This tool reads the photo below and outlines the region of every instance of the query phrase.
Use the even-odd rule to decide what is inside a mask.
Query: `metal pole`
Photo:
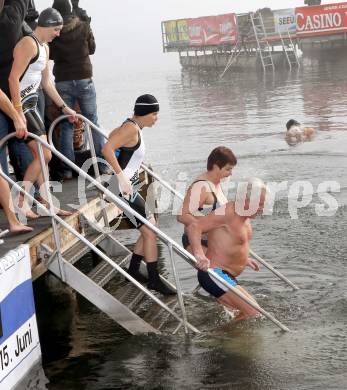
[[[43,182],[47,196],[47,200],[49,209],[49,213],[51,214],[51,220],[53,232],[54,239],[56,247],[56,252],[58,259],[59,269],[62,281],[65,282],[66,278],[62,265],[61,245],[60,240],[60,236],[59,229],[53,216],[55,215],[54,207],[50,191],[49,184],[49,178],[47,168],[41,143],[37,141],[37,143],[41,168],[43,178]]]
[[[91,129],[89,124],[87,122],[86,127],[86,129],[88,141],[91,153],[93,166],[96,180],[101,183],[99,167],[97,161],[97,160],[93,139]],[[102,193],[99,192],[98,196],[99,196],[101,203],[103,220],[104,220],[105,227],[109,227],[109,223],[106,210],[105,208],[106,206],[103,197]]]
[[[188,333],[187,322],[187,317],[183,299],[181,286],[179,278],[174,261],[173,255],[174,257],[173,251],[172,244],[169,243],[168,246],[171,264],[175,281],[177,293],[178,301],[181,309],[185,331],[186,335]]]
[[[263,259],[250,249],[250,255],[253,257],[262,264],[273,273],[290,286],[295,290],[299,290],[299,287],[297,286],[293,283],[287,278]]]

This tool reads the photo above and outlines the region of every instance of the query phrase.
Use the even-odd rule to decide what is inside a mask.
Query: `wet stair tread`
[[[62,253],[62,255],[66,261],[67,261],[72,264],[73,264],[90,251],[90,249],[86,244],[81,241],[78,241],[71,247],[67,250]],[[94,232],[87,235],[85,237],[88,241],[94,245],[98,245],[105,237],[105,235],[106,234],[95,231]]]
[[[100,286],[102,287],[106,285],[117,273],[117,271],[112,265],[105,261],[100,261],[100,262],[93,270],[89,272],[88,277],[91,279]],[[128,256],[125,257],[124,255],[120,255],[118,256],[114,256],[110,258],[118,265],[122,264],[126,259]]]

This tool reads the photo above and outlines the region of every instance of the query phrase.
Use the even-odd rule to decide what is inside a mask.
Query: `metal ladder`
[[[225,68],[220,76],[220,79],[222,79],[225,74],[237,59],[240,54],[241,54],[242,50],[241,44],[238,40],[233,47],[231,51],[230,56],[227,63]]]
[[[299,68],[300,68],[300,63],[298,58],[296,45],[293,43],[289,29],[288,28],[284,36],[279,30],[279,34],[281,41],[282,47],[286,57],[290,70],[291,70],[293,66]]]
[[[270,46],[267,37],[266,31],[261,13],[259,12],[255,14],[250,12],[250,17],[255,37],[257,43],[257,47],[258,51],[261,61],[264,72],[268,69],[274,71],[274,64]]]

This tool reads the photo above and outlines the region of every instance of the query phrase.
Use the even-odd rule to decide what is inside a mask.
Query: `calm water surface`
[[[259,176],[265,181],[283,181],[310,180],[314,191],[310,205],[299,210],[297,220],[290,219],[287,197],[281,196],[276,203],[273,214],[254,221],[253,249],[301,287],[300,291],[294,293],[263,268],[258,274],[247,270],[240,279],[263,307],[292,329],[292,333],[282,334],[267,319],[245,324],[236,324],[213,302],[190,294],[196,284],[195,272],[186,264],[177,259],[184,289],[189,295],[187,303],[190,322],[203,332],[197,336],[164,336],[131,337],[85,300],[62,295],[57,302],[41,302],[46,289],[37,285],[38,311],[45,374],[49,381],[47,388],[52,390],[107,389],[193,389],[277,390],[346,389],[347,343],[346,326],[347,304],[346,281],[347,151],[347,58],[336,57],[332,60],[305,58],[300,71],[277,73],[264,78],[261,73],[233,74],[221,82],[215,74],[188,74],[179,70],[127,75],[115,75],[106,80],[104,74],[96,76],[101,124],[109,131],[127,115],[136,96],[149,91],[157,96],[161,104],[160,120],[154,129],[145,129],[147,157],[157,172],[173,182],[178,177],[191,179],[204,169],[206,157],[214,146],[225,145],[234,150],[239,160],[233,177]],[[314,142],[289,148],[283,139],[285,122],[292,117],[317,129],[318,134]],[[317,194],[318,184],[329,179],[340,183],[341,192],[333,194],[340,206],[333,217],[317,217],[314,205],[322,203]],[[161,228],[178,241],[182,230],[167,210],[160,218]],[[170,272],[166,249],[161,247],[161,256],[165,269]]]

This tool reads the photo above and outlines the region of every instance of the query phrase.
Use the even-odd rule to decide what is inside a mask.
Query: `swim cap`
[[[293,126],[300,126],[300,123],[293,119],[292,119],[288,121],[286,125],[287,130],[288,130]]]
[[[47,8],[41,12],[38,21],[38,26],[41,27],[54,27],[63,25],[63,19],[61,15],[56,9],[52,8]]]
[[[159,104],[157,100],[154,96],[149,94],[145,94],[138,97],[135,103],[134,110],[134,114],[137,116],[143,116],[147,115],[151,113],[154,113],[159,111]]]

